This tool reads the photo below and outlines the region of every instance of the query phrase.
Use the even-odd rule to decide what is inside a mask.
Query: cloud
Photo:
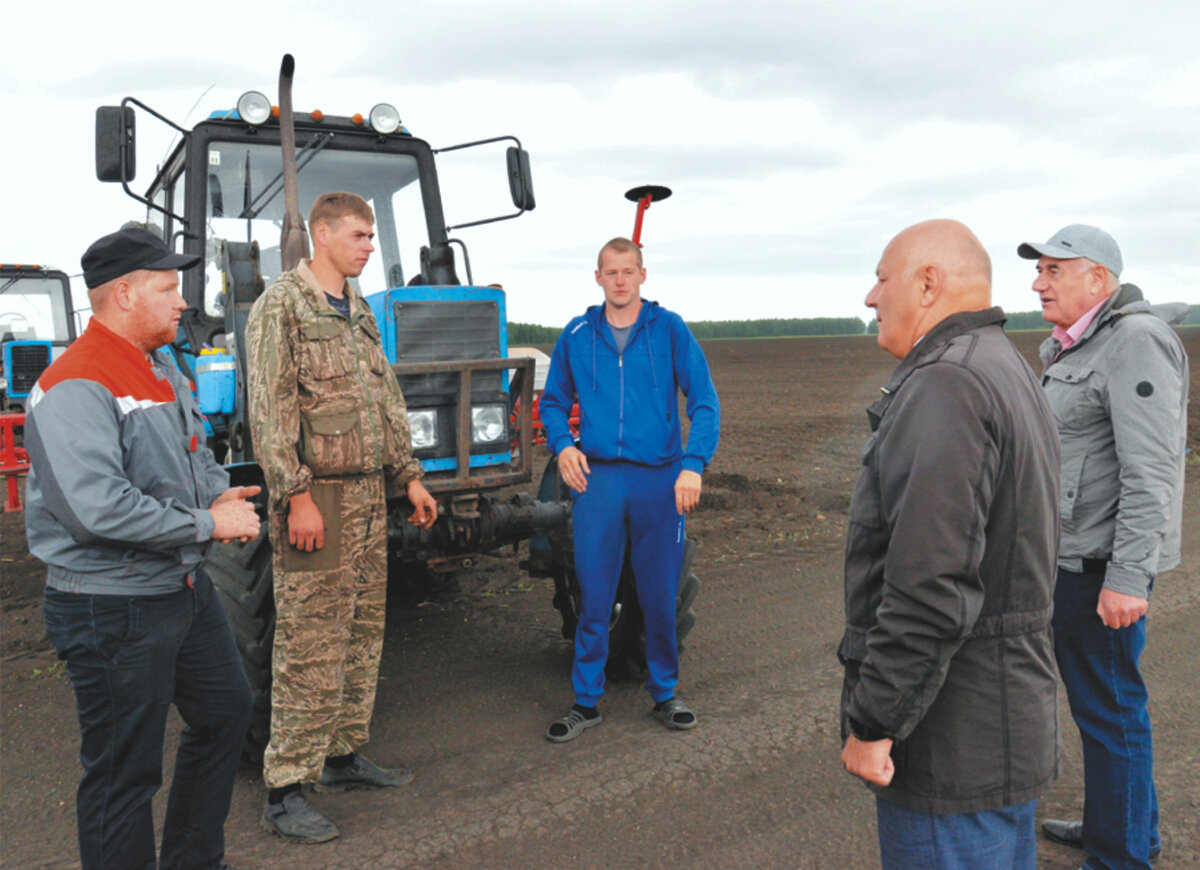
[[[709,144],[700,142],[675,145],[660,145],[622,150],[591,148],[537,154],[538,163],[565,177],[585,173],[605,176],[647,179],[650,183],[661,177],[679,185],[701,183],[708,185],[752,179],[761,180],[784,174],[821,171],[849,167],[851,159],[843,150],[815,143],[775,145],[747,143],[732,145]]]
[[[1194,191],[1200,188],[1200,65],[1191,35],[1200,31],[1200,5],[1179,3],[843,2],[367,3],[208,3],[202,15],[132,0],[119,31],[106,9],[72,11],[72,28],[57,28],[54,64],[33,40],[14,41],[0,59],[0,83],[12,108],[26,114],[50,109],[62,124],[89,131],[94,108],[132,94],[185,127],[253,87],[274,97],[279,60],[286,50],[297,57],[296,105],[349,115],[382,100],[395,102],[410,129],[436,146],[514,132],[532,153],[538,210],[520,220],[465,231],[477,279],[497,277],[513,287],[513,308],[562,314],[595,295],[589,269],[602,240],[631,230],[634,208],[621,194],[636,183],[666,183],[676,195],[647,215],[647,249],[656,283],[713,312],[728,306],[727,287],[755,281],[743,304],[756,310],[836,304],[820,288],[839,287],[856,315],[882,245],[903,226],[934,215],[961,218],[981,236],[1017,306],[1029,308],[1028,265],[1011,252],[1019,241],[1080,220],[1103,223],[1117,235],[1140,275],[1200,298],[1195,240],[1200,230]],[[51,140],[11,137],[0,145],[12,173],[9,197],[28,204],[26,218],[5,233],[10,247],[56,262],[72,261],[101,227],[137,208],[116,189],[92,178],[90,134]],[[438,158],[447,217],[452,223],[508,210],[502,146]],[[139,164],[147,175],[172,132],[139,117]],[[49,14],[25,6],[6,13],[11,32],[46,32]],[[82,219],[61,225],[62,199],[43,195],[52,176]]]

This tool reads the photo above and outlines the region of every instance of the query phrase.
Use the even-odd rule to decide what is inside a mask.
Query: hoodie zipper
[[[619,398],[618,421],[618,447],[617,454],[620,459],[622,455],[623,439],[624,413],[625,408],[624,399],[624,384],[623,351],[618,356],[619,380]]]

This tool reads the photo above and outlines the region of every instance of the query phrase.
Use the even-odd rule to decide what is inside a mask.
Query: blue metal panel
[[[497,454],[483,454],[471,456],[469,464],[472,468],[511,464],[511,451]],[[457,466],[455,457],[447,457],[438,459],[421,460],[420,464],[425,471],[436,471],[455,470]]]
[[[384,350],[390,362],[396,363],[396,344],[395,323],[390,313],[394,303],[411,300],[430,301],[477,301],[490,300],[495,301],[498,307],[500,330],[500,357],[508,355],[506,297],[504,291],[496,288],[472,286],[413,286],[393,289],[365,297],[380,326]]]
[[[396,324],[392,314],[394,303],[410,301],[494,301],[497,305],[499,324],[499,351],[501,359],[508,356],[506,296],[502,289],[476,286],[411,286],[392,289],[365,297],[375,316],[380,328],[382,345],[388,359],[393,365],[396,361]],[[512,460],[511,450],[500,453],[472,455],[469,463],[472,468],[510,464]],[[426,471],[456,470],[457,464],[454,456],[420,461]],[[509,373],[502,372],[503,389],[508,389]]]

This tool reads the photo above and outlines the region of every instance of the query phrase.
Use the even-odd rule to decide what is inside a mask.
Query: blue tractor
[[[245,93],[234,108],[221,110],[187,130],[132,97],[96,111],[96,167],[99,180],[117,182],[145,208],[145,224],[182,252],[203,255],[203,266],[183,273],[182,290],[187,305],[173,349],[178,364],[193,380],[211,431],[210,444],[237,484],[263,484],[247,420],[245,324],[252,303],[281,272],[296,265],[295,227],[319,194],[337,190],[360,194],[375,210],[377,251],[355,287],[369,301],[381,329],[383,345],[406,398],[414,453],[426,471],[425,485],[439,501],[439,519],[431,530],[421,530],[404,521],[412,509],[403,498],[389,505],[388,546],[393,575],[413,568],[444,573],[468,566],[480,556],[531,538],[530,574],[556,578],[555,604],[563,614],[564,636],[573,631],[579,591],[570,562],[570,507],[551,462],[536,498],[523,490],[533,478],[533,359],[508,357],[505,293],[498,285],[476,285],[464,242],[449,235],[454,230],[516,217],[535,207],[527,154],[515,137],[505,136],[436,149],[407,130],[393,106],[379,103],[367,113],[343,116],[291,111],[291,56],[287,56],[281,73],[279,107],[258,91]],[[269,734],[270,658],[274,627],[270,546],[264,522],[261,538],[247,544],[213,545],[208,567],[229,615],[257,701],[247,754],[261,753]],[[443,215],[436,158],[447,151],[494,146],[506,142],[505,169],[513,212],[449,227]],[[131,189],[136,163],[136,109],[174,128],[180,139],[142,195]],[[623,642],[636,647],[640,620],[630,582],[613,620],[627,624]],[[461,250],[467,281],[460,281],[454,247]]]
[[[25,410],[29,394],[43,371],[76,337],[76,322],[68,276],[64,272],[38,265],[0,264],[0,393],[0,412],[21,412]]]

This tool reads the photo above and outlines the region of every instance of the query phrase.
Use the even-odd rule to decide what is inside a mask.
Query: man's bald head
[[[990,297],[991,269],[990,258],[982,244],[970,229],[958,221],[939,219],[919,223],[899,233],[889,246],[898,245],[907,249],[912,265],[916,267],[931,265],[943,269],[950,291],[957,293],[976,293],[982,288]]]
[[[948,316],[959,312],[985,309],[991,305],[991,263],[987,252],[974,234],[960,222],[942,219],[919,223],[899,233],[886,247],[876,271],[877,281],[866,300],[866,305],[875,309],[879,327],[879,345],[896,356],[903,358],[917,341]]]

